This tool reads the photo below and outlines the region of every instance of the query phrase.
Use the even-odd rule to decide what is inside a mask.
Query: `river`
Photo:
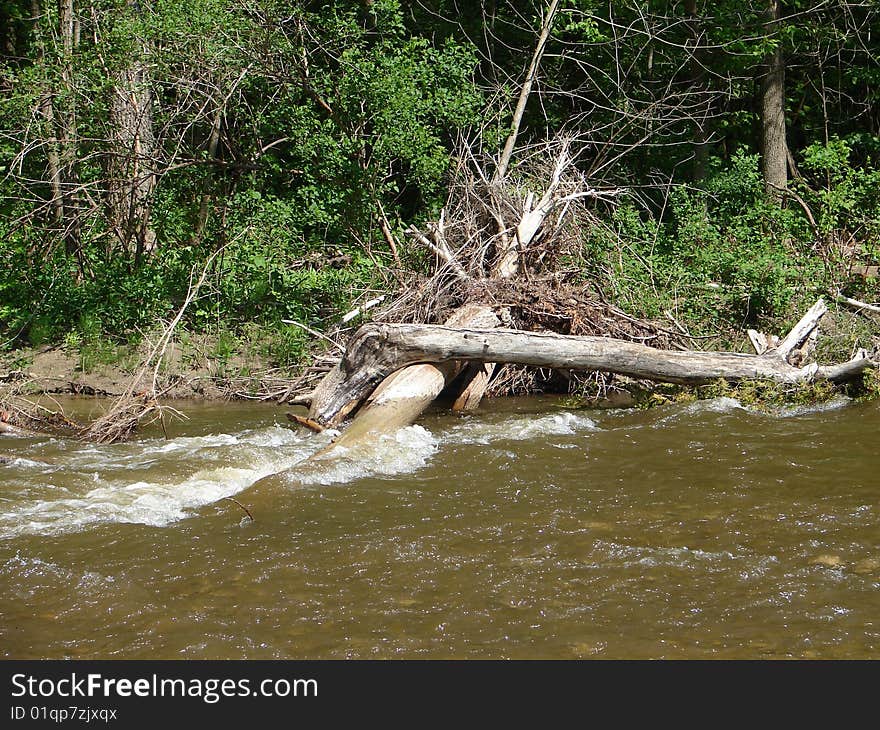
[[[880,647],[880,561],[877,403],[835,401],[816,408],[781,408],[765,414],[726,398],[641,410],[569,410],[552,397],[491,400],[478,414],[463,418],[437,411],[368,449],[320,464],[302,462],[330,439],[288,429],[282,407],[243,403],[185,405],[188,420],[171,424],[168,437],[149,431],[132,443],[102,446],[45,438],[0,437],[0,556],[0,657],[14,658],[875,658]],[[86,399],[73,405],[81,411],[97,407]]]

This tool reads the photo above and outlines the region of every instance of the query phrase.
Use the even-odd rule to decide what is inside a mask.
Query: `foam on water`
[[[418,424],[403,428],[376,441],[348,448],[338,447],[331,458],[307,459],[332,441],[337,432],[329,430],[318,435],[306,434],[278,425],[226,433],[102,446],[46,441],[55,449],[62,447],[62,455],[41,452],[40,443],[28,449],[28,458],[19,455],[8,462],[6,504],[0,503],[0,538],[24,534],[48,534],[80,530],[104,523],[135,523],[161,527],[191,516],[196,509],[234,495],[268,475],[279,474],[292,485],[324,485],[348,483],[363,477],[404,475],[421,469],[444,445],[471,444],[484,445],[535,439],[562,437],[598,430],[596,423],[588,417],[568,410],[549,414],[495,418],[473,417],[438,432],[437,436]],[[722,414],[746,408],[736,399],[723,397],[688,404],[654,422],[654,427],[702,413]],[[786,417],[843,407],[849,399],[841,398],[816,406],[783,408],[769,417]]]
[[[682,412],[689,414],[709,412],[712,413],[728,413],[737,410],[748,410],[740,401],[735,398],[723,396],[710,399],[696,401],[687,405]]]
[[[41,471],[52,470],[58,468],[45,462],[20,457],[12,459],[8,464],[8,466],[21,469]]]
[[[853,400],[843,395],[839,395],[827,401],[813,404],[782,407],[773,412],[776,415],[783,418],[794,417],[840,409],[850,404]]]
[[[763,416],[771,418],[790,418],[839,409],[851,403],[853,399],[840,395],[826,401],[812,404],[802,405],[781,406],[769,409],[746,406],[736,399],[729,397],[721,397],[705,400],[696,401],[687,405],[671,414],[658,419],[657,424],[664,424],[672,420],[676,420],[702,413],[730,413],[734,411],[742,411],[759,416]]]
[[[469,444],[487,444],[499,441],[509,441],[526,440],[541,436],[564,435],[572,435],[578,432],[598,430],[595,422],[587,417],[566,411],[543,416],[509,419],[499,422],[489,422],[476,418],[454,426],[444,434],[443,441],[452,443]]]
[[[285,469],[306,458],[329,441],[331,433],[308,439],[287,428],[273,426],[234,434],[223,434],[132,444],[78,448],[65,456],[65,472],[85,486],[72,495],[66,488],[64,498],[39,498],[20,503],[0,514],[0,536],[9,537],[24,533],[48,534],[79,530],[92,525],[111,522],[164,526],[188,516],[194,509],[238,493],[261,478]],[[130,469],[149,467],[158,463],[156,479],[132,480]],[[183,457],[194,466],[194,472],[182,479],[168,476]],[[53,488],[50,477],[44,487]],[[50,473],[58,467],[43,470]]]
[[[567,411],[538,417],[518,417],[489,424],[477,419],[451,427],[439,438],[423,427],[415,424],[383,436],[377,441],[349,448],[339,447],[332,458],[307,460],[310,455],[327,445],[336,434],[331,430],[314,437],[280,426],[165,440],[153,439],[131,444],[101,446],[72,444],[63,459],[66,484],[79,485],[71,490],[53,485],[53,474],[59,467],[33,460],[22,460],[22,467],[42,471],[44,482],[34,495],[0,513],[0,536],[11,537],[21,534],[50,534],[79,530],[105,523],[133,523],[162,527],[190,516],[196,509],[242,491],[264,477],[280,473],[294,485],[325,485],[346,483],[369,476],[391,476],[413,472],[425,466],[443,443],[488,443],[498,441],[513,441],[551,435],[568,435],[597,428],[591,419]],[[182,468],[192,467],[182,476]]]
[[[51,534],[80,530],[103,523],[134,523],[162,527],[190,516],[195,509],[239,493],[266,476],[282,472],[297,484],[337,484],[368,476],[410,473],[425,465],[438,448],[438,440],[426,429],[416,424],[380,438],[378,442],[349,449],[339,448],[333,459],[305,461],[338,434],[330,429],[319,435],[305,435],[281,426],[248,430],[238,433],[176,438],[170,441],[151,440],[138,443],[81,447],[77,445],[64,458],[67,481],[79,481],[80,490],[56,489],[49,475],[59,467],[24,460],[42,468],[47,477],[38,498],[26,500],[0,514],[0,537],[13,537],[20,534]],[[182,463],[194,465],[194,470],[183,478],[172,476]],[[145,469],[157,478],[133,479],[131,469]]]
[[[438,448],[438,439],[429,431],[420,425],[412,425],[401,429],[394,433],[381,436],[378,441],[350,448],[338,447],[332,458],[315,460],[287,470],[284,476],[294,482],[307,485],[318,484],[325,485],[348,482],[368,476],[388,476],[412,472],[426,465]]]

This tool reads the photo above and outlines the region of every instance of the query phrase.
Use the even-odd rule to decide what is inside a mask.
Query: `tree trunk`
[[[765,71],[761,84],[762,156],[762,172],[766,190],[773,198],[780,199],[787,185],[788,150],[786,140],[785,101],[785,62],[782,48],[780,44],[765,60]],[[780,3],[776,0],[769,0],[767,30],[771,36],[777,31],[780,15]]]
[[[689,66],[694,93],[703,96],[708,96],[710,89],[710,83],[707,76],[704,56],[706,52],[702,45],[703,23],[699,13],[696,0],[685,0],[685,8],[689,32],[693,46],[690,52]],[[701,117],[698,111],[692,121],[694,155],[692,165],[692,180],[698,184],[705,179],[709,157],[710,119],[709,102],[700,101],[697,107],[701,109],[704,102],[706,111]]]
[[[133,247],[136,261],[153,250],[155,243],[155,234],[150,224],[150,206],[156,179],[154,164],[156,147],[152,121],[153,96],[146,67],[142,61],[136,60],[120,73],[113,91],[110,109],[111,143],[107,200],[110,223],[124,249],[130,253]]]
[[[462,364],[450,361],[438,362],[434,364],[420,364],[402,363],[400,367],[386,373],[387,377],[372,394],[343,434],[330,446],[345,446],[370,434],[393,431],[413,422],[460,371]],[[498,325],[498,319],[489,307],[481,305],[465,305],[447,319],[446,327],[467,327],[490,328]],[[340,363],[323,380],[313,394],[309,416],[310,420],[316,420],[315,415],[329,408],[325,400],[338,394],[346,379]],[[317,420],[321,425],[330,426],[337,425],[360,404],[362,398],[356,398],[336,410],[336,418],[331,421]]]
[[[322,425],[339,425],[349,404],[358,403],[390,373],[412,363],[444,363],[457,360],[476,362],[500,362],[560,369],[612,372],[632,377],[684,384],[703,384],[718,380],[764,379],[784,383],[799,383],[820,380],[840,382],[856,377],[874,364],[863,350],[848,362],[829,366],[808,365],[800,368],[789,363],[789,359],[813,332],[826,310],[824,301],[820,299],[775,349],[758,356],[739,353],[659,350],[645,345],[603,337],[581,337],[510,330],[491,330],[431,325],[366,324],[354,335],[339,366],[339,375],[332,392],[326,392],[319,403],[314,403],[309,417]]]
[[[78,24],[74,11],[74,0],[59,0],[59,32],[63,57],[62,74],[64,101],[61,109],[55,107],[54,116],[56,121],[59,155],[59,172],[63,209],[63,234],[66,252],[77,260],[80,273],[83,269],[80,212],[80,193],[77,167],[78,147],[76,104],[76,93],[73,75],[74,51],[78,44]]]
[[[133,51],[134,55],[116,77],[110,102],[110,125],[107,173],[108,178],[106,198],[109,224],[126,253],[134,255],[135,264],[154,250],[156,237],[150,222],[152,199],[156,183],[156,142],[153,129],[153,94],[150,75],[147,65],[148,48],[143,43]],[[135,0],[127,0],[127,11],[139,16],[143,11]]]
[[[43,127],[47,161],[47,169],[51,194],[50,206],[52,211],[52,220],[55,226],[60,230],[64,224],[65,215],[62,188],[61,158],[59,148],[59,143],[56,133],[56,123],[51,93],[45,93],[40,96],[38,104],[39,115],[44,119]]]
[[[60,85],[53,87],[45,86],[37,101],[36,112],[41,121],[41,134],[46,156],[47,180],[51,196],[48,204],[51,211],[51,220],[65,246],[65,251],[77,260],[79,276],[83,269],[80,214],[80,190],[77,171],[77,148],[76,93],[73,75],[74,52],[78,43],[78,24],[75,18],[73,0],[58,0],[57,32],[44,36],[38,19],[44,15],[39,0],[32,0],[31,10],[35,23],[35,43],[38,64],[45,62],[45,46],[52,42],[57,43],[56,51],[60,59]]]
[[[476,410],[486,391],[496,368],[496,363],[470,363],[463,374],[463,387],[454,402],[452,408],[453,412],[468,412]]]
[[[205,232],[209,216],[210,208],[214,198],[212,193],[204,191],[201,196],[198,215],[193,237],[193,242],[197,244],[201,242]],[[216,159],[221,134],[221,130],[224,107],[219,105],[213,119],[207,147],[208,159],[212,160]]]

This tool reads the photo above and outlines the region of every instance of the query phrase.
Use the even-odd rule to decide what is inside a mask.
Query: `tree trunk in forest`
[[[77,260],[79,273],[83,270],[80,214],[81,210],[77,163],[78,136],[77,132],[76,99],[73,76],[74,52],[78,44],[78,23],[75,16],[73,0],[60,0],[58,4],[58,34],[62,59],[61,70],[61,88],[45,93],[40,102],[41,113],[47,122],[47,158],[52,198],[53,219],[60,229],[66,252]],[[41,12],[36,0],[33,5],[36,12]]]
[[[687,24],[693,45],[690,55],[689,63],[694,93],[701,95],[707,95],[710,88],[710,83],[707,76],[705,60],[705,51],[702,45],[703,25],[698,9],[696,0],[685,0],[685,11],[687,15]],[[705,179],[709,155],[709,112],[707,111],[702,118],[695,116],[692,120],[694,157],[691,168],[693,181],[699,183]]]
[[[204,235],[208,220],[210,209],[214,197],[210,192],[204,191],[201,196],[198,215],[193,236],[193,241],[196,245],[201,242]],[[208,159],[212,160],[216,159],[221,134],[221,129],[224,109],[222,105],[219,105],[213,119],[207,147]]]
[[[58,230],[61,230],[65,220],[60,147],[53,99],[54,90],[44,88],[38,97],[36,105],[36,117],[41,120],[39,128],[46,155],[46,169],[51,197],[49,204],[51,212],[51,220]],[[38,0],[31,0],[31,15],[35,22],[35,44],[38,64],[44,62],[44,39],[35,20],[43,14]]]
[[[781,42],[765,60],[765,68],[761,83],[762,158],[762,172],[766,190],[773,198],[780,199],[787,185],[788,150],[786,140],[785,101],[785,62]],[[780,3],[776,0],[769,0],[767,30],[770,35],[777,32],[780,16]]]
[[[849,362],[828,366],[810,365],[800,367],[790,364],[789,359],[814,331],[827,309],[821,298],[776,347],[761,355],[746,355],[738,353],[660,350],[636,343],[601,337],[581,337],[510,330],[491,330],[431,325],[369,324],[362,326],[352,339],[339,366],[339,375],[332,389],[323,393],[320,402],[314,403],[309,418],[323,425],[335,426],[378,384],[391,373],[411,363],[444,363],[457,360],[476,362],[501,362],[560,369],[612,372],[632,377],[684,384],[703,384],[718,380],[765,379],[782,383],[799,383],[821,380],[840,382],[856,377],[876,364],[862,350]]]
[[[133,246],[136,262],[155,247],[155,233],[150,224],[151,199],[156,180],[154,168],[156,145],[153,129],[152,107],[153,95],[146,65],[140,59],[130,64],[118,76],[110,106],[111,144],[107,198],[110,223],[124,249],[130,252]]]
[[[52,220],[56,227],[60,230],[64,224],[65,215],[64,208],[64,199],[62,191],[61,160],[59,149],[59,143],[56,133],[56,123],[51,93],[43,93],[40,98],[38,104],[38,111],[44,122],[44,137],[46,149],[47,167],[51,197],[50,205],[52,212]]]

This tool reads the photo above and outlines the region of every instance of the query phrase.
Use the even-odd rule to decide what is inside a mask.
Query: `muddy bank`
[[[114,397],[122,394],[137,375],[140,366],[136,357],[122,358],[119,362],[91,364],[84,369],[82,356],[59,346],[46,346],[38,348],[17,350],[0,356],[0,384],[16,385],[22,394],[64,394]],[[200,361],[176,350],[163,365],[160,380],[163,399],[188,399],[221,400],[251,397],[285,387],[291,380],[289,373],[271,368],[258,356],[247,353],[235,354],[224,360],[221,367],[210,361]]]

